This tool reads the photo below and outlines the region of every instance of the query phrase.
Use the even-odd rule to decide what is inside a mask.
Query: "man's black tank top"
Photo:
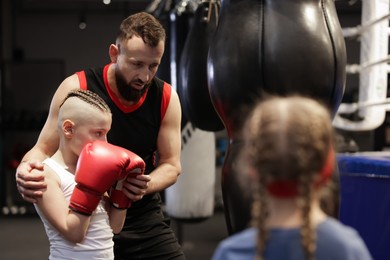
[[[158,78],[154,78],[145,96],[136,104],[129,107],[123,106],[112,92],[108,85],[107,78],[108,64],[104,68],[88,69],[84,71],[85,79],[83,79],[82,71],[77,73],[80,80],[81,88],[86,88],[96,93],[105,100],[112,112],[112,124],[111,129],[108,134],[108,141],[113,144],[123,147],[135,153],[144,159],[146,165],[146,174],[150,173],[154,169],[155,163],[155,156],[158,133],[161,124],[161,120],[165,113],[169,101],[171,90],[171,86]],[[86,84],[86,87],[82,82],[83,80]]]
[[[109,142],[127,149],[142,157],[146,164],[145,174],[148,174],[155,169],[156,160],[157,140],[159,129],[169,103],[171,92],[171,86],[167,83],[155,77],[154,77],[148,90],[138,103],[129,107],[123,106],[109,88],[107,77],[107,72],[110,65],[103,66],[105,67],[87,69],[76,73],[78,75],[80,83],[80,88],[91,90],[103,98],[110,108],[112,113],[112,125],[107,137]],[[138,211],[139,208],[149,207],[149,200],[160,200],[153,196],[145,196],[142,200],[134,203],[128,211],[128,218],[132,218],[143,213]]]

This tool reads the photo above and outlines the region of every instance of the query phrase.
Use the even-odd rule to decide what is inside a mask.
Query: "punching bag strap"
[[[211,20],[211,13],[214,8],[216,20],[216,25],[218,25],[219,15],[219,9],[218,4],[216,0],[211,0],[209,3],[208,13],[207,18],[207,22],[208,24]]]

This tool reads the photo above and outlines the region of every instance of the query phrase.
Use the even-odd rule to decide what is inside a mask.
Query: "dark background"
[[[0,162],[0,259],[25,259],[24,256],[33,259],[39,259],[39,255],[46,257],[48,248],[43,228],[31,205],[24,202],[16,190],[14,174],[18,161],[25,152],[33,146],[46,117],[52,95],[62,80],[76,71],[89,67],[100,66],[109,63],[108,48],[115,39],[117,29],[122,19],[132,13],[144,10],[152,3],[148,0],[112,0],[111,4],[106,5],[100,0],[2,0],[0,7],[1,26],[0,31],[0,107],[1,111]],[[219,240],[226,236],[225,225],[222,210],[218,180],[217,176],[216,195],[216,213],[212,218],[200,223],[173,223],[190,259],[207,259]],[[387,127],[386,120],[382,126],[372,131],[358,132],[342,132],[343,137],[353,142],[360,151],[386,150],[385,134]],[[361,1],[335,1],[342,27],[353,27],[361,24]],[[174,83],[170,76],[170,31],[169,15],[161,15],[160,19],[166,27],[168,34],[165,54],[160,69],[160,77],[169,82]],[[344,98],[346,102],[356,101],[359,81],[357,75],[348,75]],[[350,40],[346,39],[348,63],[359,63],[360,44],[357,39]],[[224,131],[216,134],[218,139],[224,139]],[[86,22],[86,29],[79,28],[80,22]],[[175,6],[177,2],[171,1],[171,7]],[[216,165],[218,174],[220,168]]]

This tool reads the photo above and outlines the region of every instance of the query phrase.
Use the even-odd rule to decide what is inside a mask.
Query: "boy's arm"
[[[84,239],[90,222],[90,216],[87,216],[75,213],[68,208],[68,204],[60,187],[60,181],[58,175],[48,169],[43,172],[39,172],[37,173],[44,175],[47,188],[43,193],[42,196],[36,199],[37,201],[36,205],[55,229],[56,228],[64,238],[73,243],[79,243]],[[34,175],[38,172],[34,170],[30,174]]]
[[[109,216],[109,222],[114,234],[116,234],[120,233],[123,227],[125,221],[127,210],[128,209],[119,209],[113,206],[110,201],[108,195],[109,194],[105,194],[104,198],[106,205],[106,210]]]

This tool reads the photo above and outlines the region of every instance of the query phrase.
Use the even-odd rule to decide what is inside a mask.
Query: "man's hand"
[[[149,186],[149,181],[150,183],[151,177],[148,175],[138,175],[134,176],[128,176],[126,180],[123,184],[122,192],[131,200],[136,201],[141,200],[146,193]]]
[[[15,178],[16,178],[17,188],[19,192],[25,201],[35,203],[37,197],[41,197],[43,192],[46,188],[46,185],[43,173],[38,171],[43,171],[43,167],[44,167],[42,163],[37,161],[31,161],[29,162],[21,162],[18,167],[16,171]],[[33,173],[30,172],[33,170],[38,170]]]

